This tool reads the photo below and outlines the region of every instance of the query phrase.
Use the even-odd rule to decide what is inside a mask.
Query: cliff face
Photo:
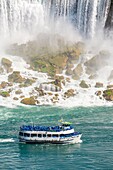
[[[106,29],[112,30],[113,28],[113,0],[111,0],[111,4],[109,10],[108,16],[105,24],[105,29],[108,28]]]

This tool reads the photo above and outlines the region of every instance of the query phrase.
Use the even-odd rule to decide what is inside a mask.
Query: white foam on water
[[[61,92],[58,92],[59,98],[58,103],[53,104],[51,100],[51,96],[49,95],[39,96],[38,99],[40,101],[40,105],[52,105],[66,107],[70,107],[85,106],[83,107],[92,106],[105,106],[103,105],[112,106],[113,102],[109,102],[104,99],[101,99],[97,96],[96,96],[95,92],[99,90],[105,90],[107,85],[109,84],[113,84],[113,82],[111,79],[108,83],[107,77],[108,78],[112,70],[112,65],[109,64],[101,68],[98,72],[98,77],[93,80],[90,80],[85,72],[84,61],[85,57],[85,53],[82,61],[82,59],[78,62],[81,62],[83,67],[84,72],[83,73],[80,79],[80,80],[74,80],[70,78],[70,82],[66,82],[66,83]],[[5,55],[3,56],[11,61],[12,61],[12,67],[14,71],[20,71],[21,76],[25,78],[31,78],[35,77],[36,81],[32,86],[27,87],[23,87],[21,88],[22,94],[26,97],[30,97],[30,93],[35,96],[36,95],[37,97],[37,93],[38,92],[34,91],[34,87],[39,87],[41,83],[52,81],[53,80],[50,80],[46,73],[37,72],[29,69],[29,66],[21,57],[17,56]],[[20,89],[19,84],[14,82],[12,87],[8,87],[4,90],[9,90],[9,88],[12,88],[12,90],[9,97],[4,97],[0,96],[0,106],[4,106],[8,107],[13,108],[19,105],[19,106],[23,106],[24,105],[20,103],[21,98],[16,94],[15,93],[16,90]],[[73,88],[71,89],[75,89],[75,96],[68,98],[64,98],[64,94],[67,90]],[[9,73],[3,72],[0,76],[0,83],[3,81],[8,81],[8,75],[12,73]],[[88,85],[89,83],[89,88],[81,88],[79,85],[82,79],[83,81],[84,79]],[[95,88],[96,81],[97,82],[102,82],[104,86],[101,88]],[[19,98],[16,100],[12,99],[15,97]],[[88,59],[88,55],[86,54],[86,59]],[[65,77],[67,75],[63,74],[64,78]],[[54,92],[52,92],[53,94],[54,96]],[[90,55],[89,58],[90,60]]]
[[[0,137],[0,143],[5,143],[10,142],[14,142],[16,141],[12,138],[2,139]]]
[[[78,142],[78,143],[82,143],[84,141],[80,139]]]

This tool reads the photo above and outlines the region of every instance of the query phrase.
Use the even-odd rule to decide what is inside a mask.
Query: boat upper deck
[[[63,124],[60,126],[43,126],[29,125],[24,125],[20,127],[20,131],[44,131],[53,132],[57,132],[71,130],[73,129],[73,126],[69,125],[63,125]]]

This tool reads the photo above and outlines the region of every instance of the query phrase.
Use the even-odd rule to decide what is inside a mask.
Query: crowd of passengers
[[[60,126],[33,126],[27,125],[29,126],[24,125],[20,127],[20,130],[23,131],[54,131],[58,132],[62,130],[69,130],[73,128],[72,126],[66,126],[68,127]]]

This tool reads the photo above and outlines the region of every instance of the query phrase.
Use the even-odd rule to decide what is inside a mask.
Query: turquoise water
[[[78,108],[73,108],[69,109],[65,108],[47,107],[20,107],[11,109],[2,107],[0,109],[0,169],[3,170],[113,170],[113,107],[100,107]],[[76,129],[76,130],[81,132],[83,134],[82,138],[83,142],[79,144],[61,145],[51,145],[53,144],[41,145],[19,144],[17,138],[20,125],[29,123],[30,124],[34,123],[35,124],[44,125],[50,124],[52,125],[62,118],[67,121],[71,121]]]

